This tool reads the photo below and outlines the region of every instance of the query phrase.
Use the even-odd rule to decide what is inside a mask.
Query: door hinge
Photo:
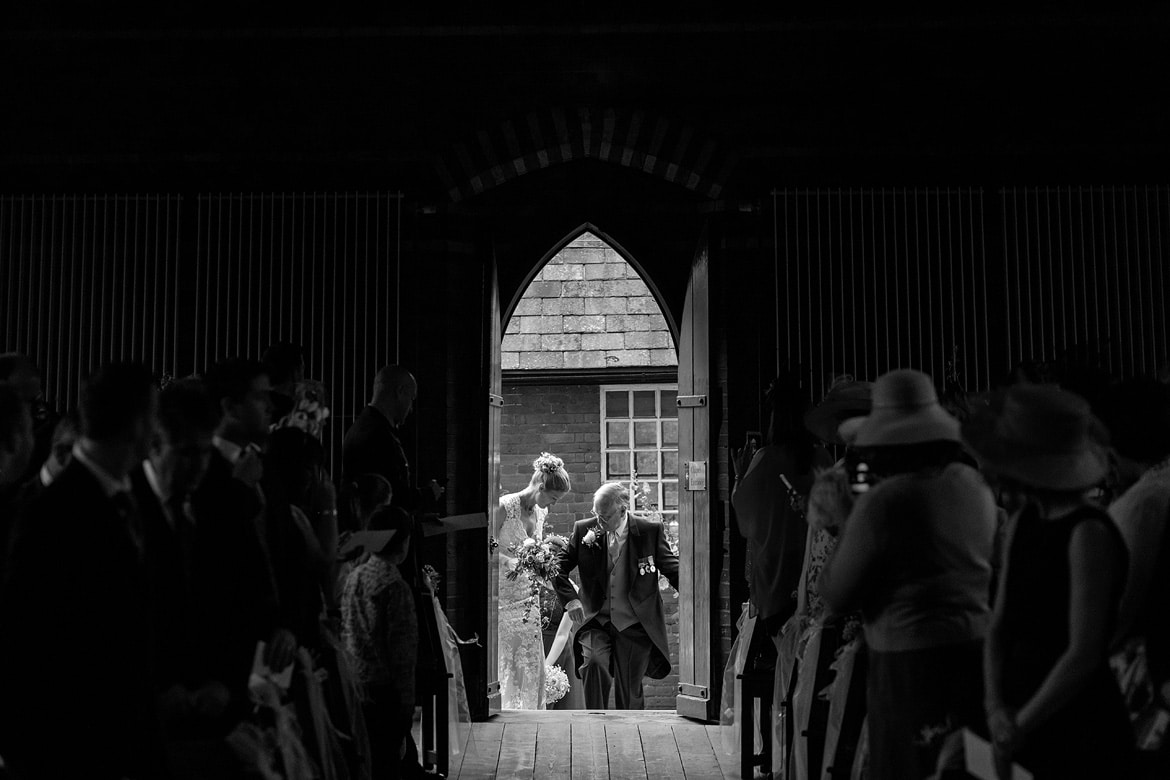
[[[682,408],[691,408],[704,407],[707,405],[708,395],[678,396],[676,400],[677,407]]]
[[[703,686],[685,683],[679,684],[679,694],[681,695],[704,699],[709,698],[709,690],[707,686]]]
[[[494,394],[489,394],[489,406],[500,408],[502,408],[504,404],[504,400],[502,396]]]
[[[490,698],[494,696],[499,695],[501,691],[501,683],[497,681],[487,684],[487,697]]]

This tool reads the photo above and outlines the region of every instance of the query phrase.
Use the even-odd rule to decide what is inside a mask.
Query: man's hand
[[[278,673],[293,662],[298,645],[294,635],[286,629],[276,629],[266,645],[264,663],[274,672]]]
[[[567,611],[573,623],[575,628],[579,627],[584,623],[585,617],[583,606],[579,604],[569,607]]]

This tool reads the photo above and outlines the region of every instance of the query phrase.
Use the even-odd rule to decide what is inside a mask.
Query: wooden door
[[[488,554],[486,592],[486,674],[481,679],[487,680],[487,712],[489,716],[500,713],[501,705],[498,650],[499,555],[492,536],[496,509],[498,505],[500,478],[500,433],[502,406],[501,350],[502,334],[497,268],[493,254],[488,274],[487,307],[488,322],[484,330],[488,338],[486,367],[487,405],[487,471],[485,504],[488,523],[484,533],[488,535],[485,546]]]
[[[712,604],[715,585],[712,581],[711,496],[714,475],[711,466],[709,321],[708,240],[704,230],[693,258],[680,328],[678,388],[679,438],[679,457],[683,483],[680,487],[679,524],[680,584],[679,645],[679,691],[676,702],[677,714],[705,720],[718,718],[718,703],[713,701],[712,626]]]

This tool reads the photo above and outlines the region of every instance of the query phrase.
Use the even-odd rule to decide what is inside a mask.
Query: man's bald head
[[[375,378],[371,404],[384,413],[394,426],[401,425],[410,413],[417,395],[417,382],[408,370],[400,366],[392,364],[384,367],[379,371]]]

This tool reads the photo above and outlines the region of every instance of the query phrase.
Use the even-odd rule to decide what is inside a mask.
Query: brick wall
[[[666,321],[655,299],[634,268],[603,240],[585,232],[550,260],[533,279],[511,316],[502,343],[502,369],[565,369],[664,366],[677,366],[677,358]]]
[[[592,385],[549,386],[511,385],[503,386],[504,405],[501,424],[501,492],[515,492],[527,485],[532,473],[531,461],[543,450],[550,451],[563,459],[573,482],[573,491],[551,509],[546,523],[556,532],[564,534],[592,508],[592,493],[600,484],[600,399],[598,386]],[[646,708],[674,710],[678,681],[677,674],[672,674],[663,680],[646,680]],[[665,613],[672,665],[678,670],[678,603],[672,590],[663,591]]]

